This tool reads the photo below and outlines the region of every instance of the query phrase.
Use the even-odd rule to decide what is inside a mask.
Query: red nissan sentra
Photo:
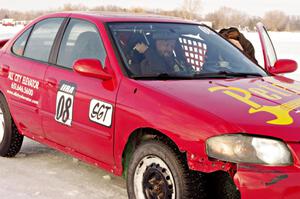
[[[264,68],[256,65],[244,55],[242,51],[209,28],[199,23],[166,17],[87,13],[57,13],[40,17],[27,26],[15,38],[1,41],[0,60],[0,93],[0,156],[13,157],[19,152],[24,136],[45,144],[118,175],[123,175],[127,182],[128,197],[134,199],[237,198],[279,198],[300,199],[300,83],[278,74],[296,71],[297,63],[291,60],[277,60],[272,43],[262,24],[257,25],[262,45],[265,63]]]

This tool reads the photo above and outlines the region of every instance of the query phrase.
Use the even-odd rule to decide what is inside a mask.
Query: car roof
[[[201,24],[198,22],[194,21],[186,20],[176,17],[166,16],[151,14],[130,13],[119,12],[93,11],[74,11],[70,12],[63,12],[50,14],[50,16],[57,16],[64,15],[68,14],[73,17],[82,17],[87,18],[85,17],[96,19],[102,22],[161,22],[182,23],[186,23]]]

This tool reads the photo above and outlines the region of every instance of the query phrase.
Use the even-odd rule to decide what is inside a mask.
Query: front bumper
[[[295,167],[279,168],[269,168],[271,167],[264,168],[260,166],[239,165],[238,170],[234,177],[234,181],[239,190],[241,194],[241,199],[254,199],[258,198],[273,199],[300,199],[300,169]]]
[[[300,163],[299,159],[300,155],[300,144],[288,144],[293,154],[294,158],[294,165],[292,166],[273,167],[269,166],[254,165],[248,164],[241,164],[237,165],[237,171],[234,176],[234,181],[239,190],[241,194],[241,199],[254,199],[258,198],[273,199],[300,199]]]
[[[227,163],[220,161],[212,161],[207,158],[202,158],[199,156],[192,155],[188,153],[187,156],[189,167],[190,169],[203,172],[210,173],[217,171],[221,171],[228,172],[233,178],[235,183],[241,194],[241,199],[300,199],[300,143],[288,143],[288,147],[289,147],[292,153],[294,160],[294,165],[290,166],[269,166],[249,164],[240,164]]]

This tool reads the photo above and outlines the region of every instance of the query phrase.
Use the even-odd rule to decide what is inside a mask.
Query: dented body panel
[[[299,178],[299,168],[295,167],[283,168],[274,168],[250,166],[250,167],[239,165],[237,171],[234,177],[234,180],[241,193],[241,198],[252,199],[252,198],[261,197],[278,198],[295,199],[299,198],[300,193]]]
[[[294,199],[299,198],[300,194],[300,186],[299,182],[300,174],[300,166],[299,162],[300,152],[300,143],[289,142],[288,145],[292,151],[294,158],[294,165],[285,167],[278,167],[257,165],[245,164],[241,164],[237,166],[236,172],[234,176],[234,181],[241,193],[242,198],[250,199],[258,196],[261,197],[279,198]]]

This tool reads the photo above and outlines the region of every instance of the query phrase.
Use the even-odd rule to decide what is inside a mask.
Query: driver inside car
[[[173,73],[184,73],[189,74],[193,70],[192,66],[187,63],[184,59],[180,59],[178,55],[176,55],[175,50],[178,38],[178,34],[167,32],[157,32],[152,35],[153,40],[153,44],[150,46],[148,46],[143,43],[139,43],[135,46],[136,50],[145,55],[145,59],[141,63],[141,71],[142,75],[154,75],[166,73],[166,74]]]

